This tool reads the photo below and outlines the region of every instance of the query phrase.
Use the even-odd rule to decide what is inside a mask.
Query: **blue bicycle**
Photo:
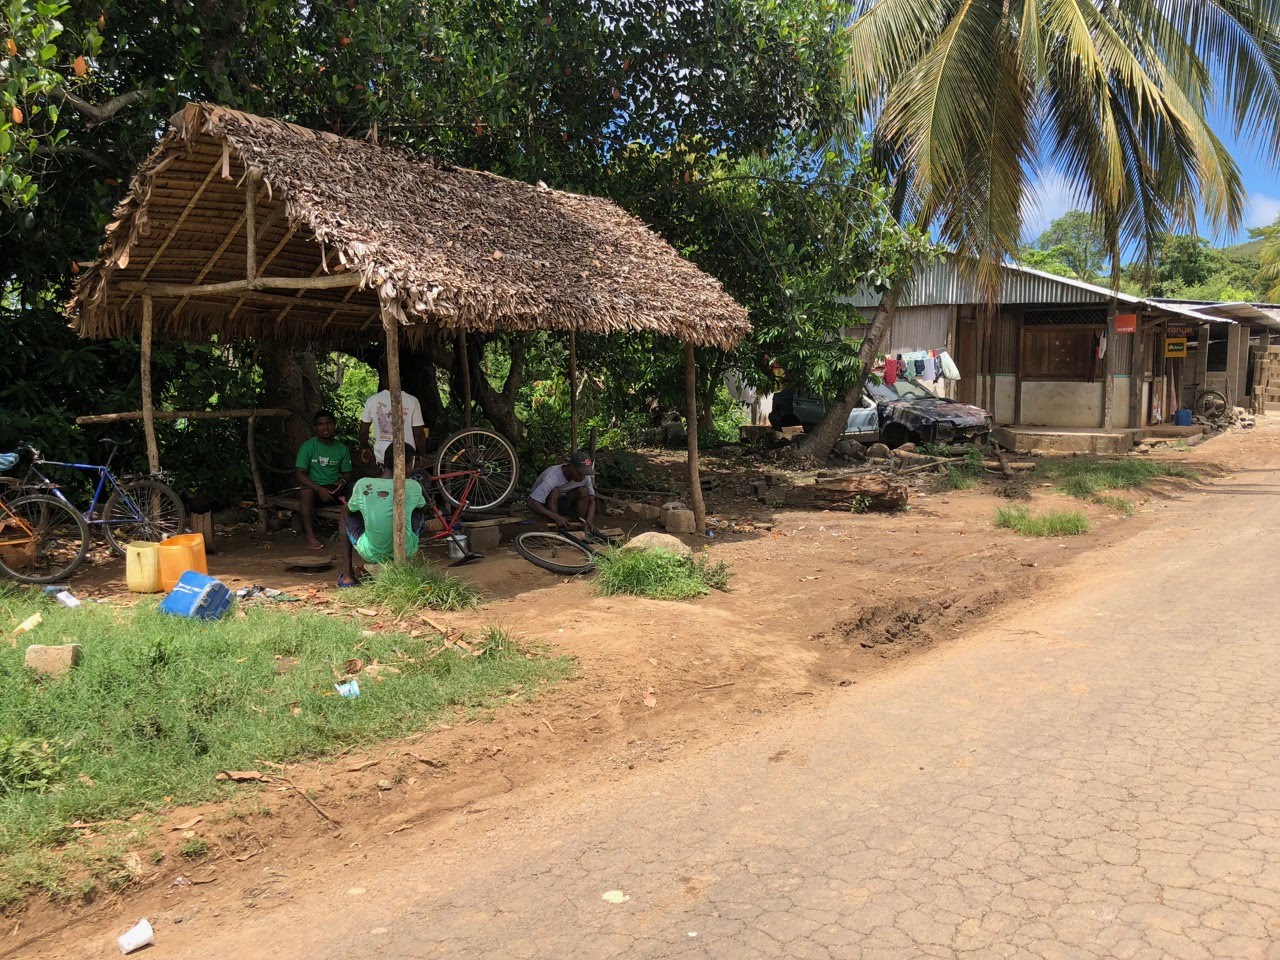
[[[76,509],[57,483],[43,474],[39,468],[48,467],[71,469],[92,475],[94,489],[91,501],[81,515],[90,529],[100,529],[112,550],[123,557],[127,543],[135,541],[160,541],[183,532],[186,524],[186,513],[181,497],[158,477],[118,477],[110,471],[110,465],[119,447],[126,445],[126,441],[105,439],[101,442],[110,449],[106,464],[98,465],[43,460],[37,450],[30,448],[31,461],[27,475],[19,484],[22,488],[47,494]]]

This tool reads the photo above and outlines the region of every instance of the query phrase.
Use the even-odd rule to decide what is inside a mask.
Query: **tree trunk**
[[[860,404],[864,387],[875,360],[890,331],[900,294],[900,286],[883,292],[870,327],[859,349],[859,367],[854,379],[841,397],[827,411],[822,419],[798,446],[797,451],[801,457],[824,461],[829,457],[836,442],[843,433],[849,416],[853,409]]]
[[[295,351],[278,342],[264,341],[260,357],[264,386],[261,407],[286,408],[296,412],[296,416],[280,418],[278,425],[273,423],[270,429],[278,438],[284,452],[283,457],[290,465],[299,446],[312,436],[312,418],[323,402],[319,375],[314,354],[302,351]]]
[[[712,366],[709,379],[704,393],[699,415],[699,429],[709,436],[714,429],[714,403],[717,391],[723,376],[726,357],[725,353],[717,351],[716,361]]]
[[[481,361],[483,344],[477,345],[473,342],[469,354],[470,380],[475,397],[490,422],[498,432],[515,442],[524,438],[524,427],[517,417],[515,411],[517,398],[524,379],[524,362],[528,347],[527,343],[522,337],[512,346],[508,374],[501,390],[495,389],[484,372]]]
[[[684,343],[684,369],[686,388],[686,415],[688,424],[687,439],[687,449],[690,490],[690,506],[694,515],[695,531],[699,536],[706,535],[706,512],[701,488],[699,462],[696,360],[693,345],[689,343]]]
[[[850,507],[861,512],[868,510],[893,511],[903,509],[907,504],[909,497],[909,489],[906,481],[879,475],[869,475],[830,481],[819,481],[814,488],[814,496],[819,502]]]
[[[440,395],[435,360],[435,345],[426,337],[419,347],[411,351],[406,348],[401,352],[407,361],[401,372],[402,382],[405,391],[419,399],[430,437],[443,438],[449,430],[443,402]]]

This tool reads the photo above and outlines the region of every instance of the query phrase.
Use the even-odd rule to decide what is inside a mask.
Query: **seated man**
[[[596,497],[592,479],[594,470],[591,458],[583,451],[574,451],[569,456],[566,463],[554,465],[540,474],[528,499],[528,505],[536,513],[548,518],[563,530],[574,520],[585,521],[588,526],[592,525],[596,507]]]
[[[300,488],[300,510],[304,531],[309,548],[313,550],[323,549],[323,545],[316,535],[314,528],[315,505],[317,500],[325,504],[332,503],[350,482],[353,467],[350,451],[346,444],[335,439],[337,421],[329,410],[319,410],[314,417],[314,436],[300,446],[296,460],[296,478]]]
[[[354,587],[361,579],[355,568],[356,553],[365,563],[380,564],[390,561],[394,555],[394,446],[388,446],[384,454],[382,477],[357,480],[344,510],[342,545],[343,571],[338,580],[338,587]],[[406,556],[415,555],[419,548],[419,533],[423,524],[426,502],[421,485],[417,480],[405,479]],[[405,444],[406,470],[412,470],[414,466],[413,449]]]

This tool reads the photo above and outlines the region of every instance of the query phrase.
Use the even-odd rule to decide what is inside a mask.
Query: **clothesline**
[[[899,376],[911,376],[921,380],[935,382],[940,379],[961,380],[958,368],[946,350],[921,350],[901,353],[885,358],[884,380],[886,384],[893,385]]]

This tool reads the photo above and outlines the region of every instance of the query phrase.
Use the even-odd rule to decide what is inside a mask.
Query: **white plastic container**
[[[118,938],[118,944],[122,954],[128,954],[154,943],[154,931],[147,919],[143,918],[132,928]]]
[[[451,560],[459,560],[463,559],[470,554],[470,548],[469,539],[466,534],[455,534],[448,539],[448,555]]]

